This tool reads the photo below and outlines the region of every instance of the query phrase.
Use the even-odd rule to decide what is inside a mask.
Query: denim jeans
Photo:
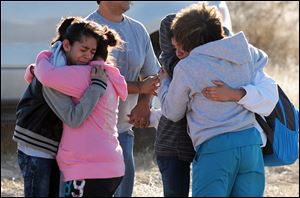
[[[18,150],[18,161],[24,181],[24,197],[47,197],[52,196],[57,197],[59,190],[59,181],[60,173],[55,159],[49,159],[30,156]]]
[[[122,132],[124,133],[119,133],[119,137],[118,138],[121,146],[123,150],[123,153],[125,165],[125,174],[123,178],[114,195],[116,197],[130,197],[132,196],[134,181],[135,172],[135,168],[133,156],[133,152],[134,136],[132,135],[128,132]]]
[[[191,163],[189,162],[183,161],[174,156],[175,157],[167,156],[158,156],[156,157],[158,166],[162,176],[163,185],[164,197],[188,197],[189,193],[190,177],[190,167]]]

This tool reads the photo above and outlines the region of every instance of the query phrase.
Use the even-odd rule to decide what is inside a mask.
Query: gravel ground
[[[273,168],[266,168],[266,187],[264,197],[299,197],[299,161],[298,161],[292,165]],[[145,161],[145,156],[136,158],[137,170],[136,175],[135,186],[133,194],[134,197],[161,197],[163,196],[161,179],[159,171],[156,165],[150,160]],[[21,177],[19,169],[13,156],[9,157],[1,158],[1,197],[20,197],[24,196],[23,191],[23,181]]]

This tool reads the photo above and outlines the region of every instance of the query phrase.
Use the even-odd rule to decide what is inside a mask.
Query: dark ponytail
[[[97,48],[95,55],[95,58],[102,58],[105,62],[107,59],[110,51],[109,50],[111,47],[120,48],[123,42],[120,37],[118,33],[114,30],[109,28],[106,26],[102,26],[101,25],[103,34],[99,37]]]
[[[97,23],[93,21],[85,20],[83,18],[79,17],[70,17],[66,18],[63,18],[59,24],[57,30],[57,35],[55,39],[50,43],[53,44],[57,41],[62,41],[66,39],[68,40],[71,45],[73,45],[73,43],[77,41],[80,42],[82,41],[83,37],[90,37],[95,38],[98,42],[99,38],[103,35],[103,32],[101,26],[97,24]]]
[[[65,17],[67,18],[62,18],[60,22],[57,26],[57,31],[56,29],[57,35],[51,42],[51,44],[52,46],[55,42],[60,41],[62,42],[63,41],[66,34],[67,30],[71,25],[72,24],[80,21],[82,19],[79,17]]]

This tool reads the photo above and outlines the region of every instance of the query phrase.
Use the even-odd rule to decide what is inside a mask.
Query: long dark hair
[[[65,18],[62,18],[60,22],[57,27],[57,36],[52,40],[51,45],[55,43],[57,41],[63,41],[64,39],[68,39],[71,45],[76,41],[81,41],[82,37],[85,36],[89,37],[93,37],[98,40],[98,37],[101,36],[101,32],[98,25],[94,22],[85,20],[83,18],[79,17],[69,17]]]
[[[104,60],[106,61],[112,48],[112,47],[117,48],[121,48],[123,43],[123,42],[118,33],[114,30],[105,26],[101,26],[102,31],[102,35],[103,36],[99,37],[97,48],[95,55],[95,58],[100,57]],[[111,56],[110,58],[112,58]]]

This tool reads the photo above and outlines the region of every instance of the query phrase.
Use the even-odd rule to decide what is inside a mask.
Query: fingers
[[[30,65],[30,72],[34,77],[34,67],[35,69],[34,65]]]
[[[214,87],[208,87],[206,88],[205,88],[202,90],[202,94],[207,95],[216,94],[217,93],[217,89]]]
[[[135,118],[133,117],[135,116],[127,115],[129,117],[129,121],[127,121],[131,124],[135,126],[133,127],[140,128],[145,128],[149,126],[150,122],[150,121],[144,118],[139,118],[141,119]]]
[[[158,75],[153,75],[155,76],[150,76],[145,79],[144,80],[144,81],[148,81],[152,84],[156,84],[160,82],[160,79]]]
[[[142,86],[141,84],[141,93],[148,94],[157,95],[156,92],[157,89],[160,85],[160,79],[158,75],[154,75],[156,76],[150,76],[145,79],[141,82]]]
[[[98,68],[94,67],[92,69],[92,74],[95,75],[96,75],[97,71],[97,69]]]
[[[145,128],[149,126],[149,121],[143,118],[140,119],[134,123],[134,126],[137,128]]]
[[[223,86],[225,83],[223,81],[219,80],[213,80],[212,83],[218,86]]]
[[[160,79],[159,76],[149,76],[149,77],[144,80],[145,81],[149,81],[147,82],[151,85],[149,86],[156,86],[156,84],[160,83]]]
[[[158,75],[156,77],[155,75],[155,80],[153,86],[153,90],[152,95],[156,95],[156,91],[157,89],[160,85],[160,79]]]
[[[100,78],[101,78],[101,79],[106,81],[106,80],[108,77],[105,71],[102,67],[103,66],[96,66],[92,68],[91,77]]]
[[[102,69],[100,66],[96,66],[92,68],[92,74],[93,74],[97,75]]]
[[[212,100],[216,101],[218,99],[217,90],[215,88],[211,87],[209,88],[204,88],[201,93],[207,98],[210,100]]]
[[[135,121],[134,117],[131,115],[127,115],[129,119],[128,123],[129,121],[129,123],[134,125]]]
[[[156,75],[154,79],[155,79],[155,82],[156,84],[160,82],[160,79],[158,75]]]
[[[148,127],[150,122],[148,121],[143,121],[145,122],[140,122],[140,128],[147,128]]]

